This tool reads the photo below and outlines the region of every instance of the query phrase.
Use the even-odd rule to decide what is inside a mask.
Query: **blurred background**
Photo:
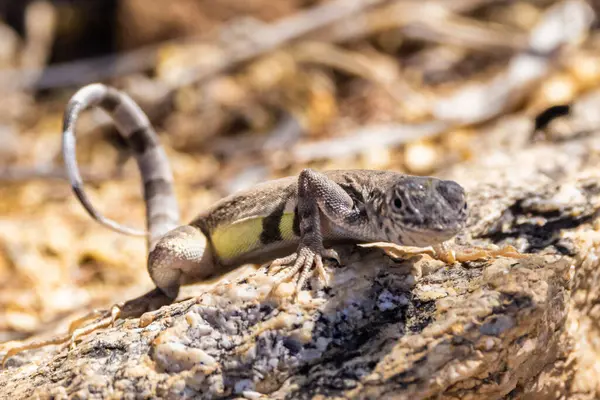
[[[318,169],[355,168],[390,169],[418,175],[442,175],[456,163],[500,157],[540,141],[564,140],[600,127],[600,38],[596,17],[600,5],[590,1],[390,0],[170,0],[149,2],[141,0],[0,1],[0,342],[22,339],[45,331],[63,331],[70,320],[94,308],[102,308],[138,295],[152,287],[145,268],[145,241],[112,232],[91,220],[73,196],[65,177],[61,154],[62,112],[70,96],[83,85],[98,81],[114,85],[134,98],[153,121],[173,166],[183,221],[188,221],[223,196],[267,179],[295,174],[307,166]],[[78,157],[89,195],[100,210],[120,223],[140,228],[145,226],[139,176],[129,151],[102,110],[89,110],[78,123]]]

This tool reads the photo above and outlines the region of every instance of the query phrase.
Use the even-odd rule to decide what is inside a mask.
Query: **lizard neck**
[[[398,242],[392,236],[392,231],[391,222],[386,205],[386,193],[378,187],[372,187],[365,193],[364,200],[364,211],[366,216],[367,228],[370,234],[369,240],[380,241]]]

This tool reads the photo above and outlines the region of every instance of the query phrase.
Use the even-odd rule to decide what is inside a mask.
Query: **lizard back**
[[[210,238],[217,257],[222,264],[237,263],[241,261],[256,261],[257,253],[272,255],[279,251],[283,253],[297,244],[300,238],[299,217],[297,213],[298,189],[298,179],[295,175],[262,183],[224,198],[189,224],[198,227]],[[370,197],[375,196],[381,185],[385,186],[386,178],[392,178],[400,174],[387,171],[343,170],[322,172],[327,177],[340,185],[358,205],[368,201],[364,194],[369,193]],[[348,239],[348,234],[344,235],[340,227],[334,227],[325,219],[323,222],[326,239],[336,239],[336,235]],[[367,237],[357,239],[369,240]]]

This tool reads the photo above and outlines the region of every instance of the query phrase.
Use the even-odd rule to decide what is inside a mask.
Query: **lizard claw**
[[[95,310],[81,318],[73,321],[70,325],[68,334],[63,335],[44,340],[35,341],[9,349],[0,361],[0,367],[2,367],[10,357],[23,351],[28,350],[35,349],[49,345],[55,345],[68,343],[68,348],[73,349],[78,341],[84,336],[97,330],[113,326],[116,321],[123,318],[136,317],[140,317],[140,326],[145,326],[152,322],[153,316],[142,317],[148,311],[155,310],[173,301],[159,289],[155,289],[137,298],[112,306],[110,310]]]
[[[70,334],[71,334],[82,326],[84,326],[87,321],[93,320],[97,321],[105,318],[110,315],[110,311],[106,310],[99,310],[97,309],[92,311],[84,316],[73,321],[69,324],[69,328],[68,330]]]
[[[450,248],[446,243],[442,242],[443,243],[436,244],[432,246],[437,258],[442,261],[449,264],[454,264],[457,260],[455,251]]]
[[[320,254],[323,258],[327,258],[335,260],[338,264],[341,264],[341,260],[337,251],[331,248],[329,249],[323,249],[320,253]]]

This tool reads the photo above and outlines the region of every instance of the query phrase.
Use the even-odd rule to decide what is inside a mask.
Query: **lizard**
[[[325,243],[348,242],[362,243],[384,241],[410,246],[436,246],[453,237],[464,227],[467,216],[467,203],[464,189],[457,182],[429,177],[412,176],[390,171],[366,170],[340,170],[319,172],[306,168],[297,176],[269,181],[226,197],[185,225],[179,225],[179,213],[173,187],[173,177],[164,151],[146,115],[127,94],[102,84],[91,84],[79,90],[67,104],[63,134],[63,155],[74,193],[91,216],[102,224],[124,233],[142,235],[146,234],[118,224],[105,217],[92,206],[85,193],[75,158],[75,124],[81,111],[95,104],[111,115],[119,132],[130,146],[137,161],[142,179],[147,218],[149,255],[147,269],[157,288],[145,298],[153,300],[148,309],[172,302],[177,296],[181,285],[203,281],[225,273],[245,263],[261,263],[272,260],[271,267],[289,266],[279,281],[285,281],[300,273],[296,289],[301,289],[313,267],[322,275],[323,258],[340,259],[334,249],[324,247]]]
[[[265,182],[225,197],[187,224],[180,225],[178,206],[173,185],[173,177],[166,154],[146,115],[127,94],[107,85],[97,83],[84,86],[72,96],[65,109],[63,129],[63,156],[73,191],[88,213],[96,220],[114,230],[131,235],[146,236],[148,248],[147,269],[156,287],[148,293],[113,308],[111,320],[121,317],[136,317],[170,303],[176,299],[181,285],[213,279],[247,263],[262,263],[271,261],[270,271],[277,271],[275,285],[296,278],[295,293],[300,291],[312,273],[317,272],[322,280],[328,281],[322,260],[329,258],[340,261],[336,251],[327,246],[338,243],[388,242],[409,246],[432,246],[442,260],[446,258],[444,243],[464,228],[468,213],[465,191],[457,182],[430,177],[413,176],[391,171],[367,170],[339,170],[318,172],[311,169],[303,169],[299,175]],[[147,220],[147,232],[125,227],[103,216],[88,200],[77,165],[75,151],[75,125],[81,112],[93,106],[101,108],[111,116],[119,132],[131,148],[142,177]]]

